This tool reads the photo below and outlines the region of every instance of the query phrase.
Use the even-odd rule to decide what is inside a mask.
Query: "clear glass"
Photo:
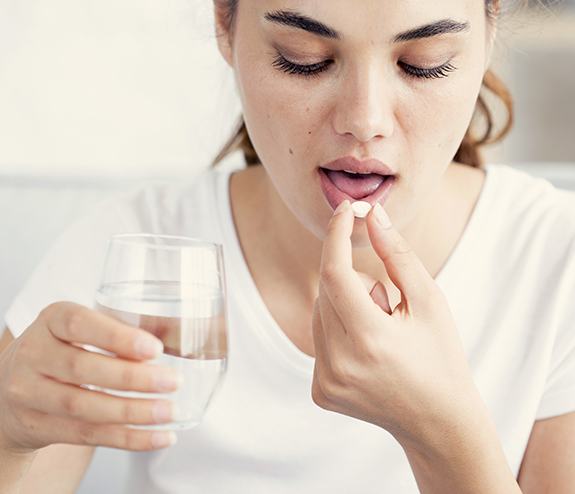
[[[102,390],[118,396],[141,398],[161,398],[175,401],[177,411],[176,422],[159,425],[130,425],[135,428],[162,430],[179,430],[188,429],[199,424],[210,402],[221,383],[227,367],[228,332],[227,328],[226,289],[222,245],[191,238],[148,234],[123,234],[111,236],[103,270],[101,283],[95,297],[95,309],[122,321],[150,332],[164,343],[164,354],[151,362],[179,370],[184,377],[184,382],[176,392],[163,394],[119,391],[107,389]],[[108,353],[92,347],[90,350]]]

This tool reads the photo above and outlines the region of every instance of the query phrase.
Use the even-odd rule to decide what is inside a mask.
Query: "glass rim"
[[[166,249],[175,249],[188,248],[200,246],[212,247],[222,251],[223,247],[221,243],[211,241],[199,238],[183,236],[162,234],[144,233],[119,233],[110,235],[110,242],[122,243],[136,245],[138,243],[129,241],[132,239],[165,239],[171,241],[176,241],[187,242],[189,245],[183,244],[178,245],[174,244],[156,245],[149,243],[141,243],[140,245],[147,247],[145,248]]]

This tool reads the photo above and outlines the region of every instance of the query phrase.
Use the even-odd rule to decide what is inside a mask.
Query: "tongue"
[[[375,192],[385,179],[382,175],[376,174],[360,174],[352,176],[346,172],[340,171],[325,170],[328,176],[339,190],[345,193],[354,199],[361,199]]]

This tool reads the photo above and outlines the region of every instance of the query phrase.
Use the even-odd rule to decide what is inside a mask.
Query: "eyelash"
[[[272,65],[285,72],[292,75],[300,75],[306,77],[316,77],[329,68],[333,61],[329,60],[309,65],[300,65],[289,61],[282,55],[278,53]],[[449,62],[440,66],[428,69],[413,66],[400,61],[398,63],[408,77],[419,79],[433,79],[447,77],[449,73],[457,69]]]

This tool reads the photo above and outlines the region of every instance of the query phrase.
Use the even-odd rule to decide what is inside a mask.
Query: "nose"
[[[334,121],[334,130],[340,135],[351,135],[364,144],[377,137],[389,137],[393,134],[394,128],[393,96],[390,84],[386,85],[381,66],[375,63],[363,65],[363,68],[355,67],[343,76],[343,80],[336,98]]]

